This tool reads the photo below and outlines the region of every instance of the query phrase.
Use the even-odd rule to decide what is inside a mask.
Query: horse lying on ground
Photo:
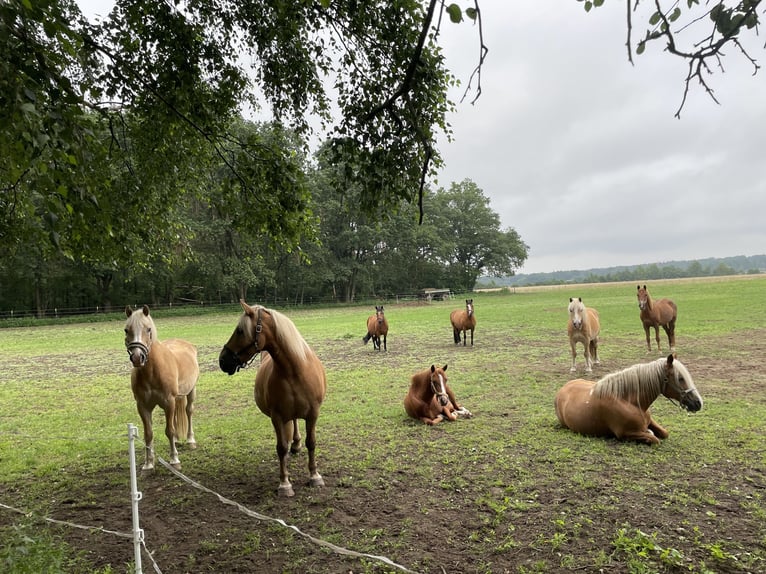
[[[144,428],[145,460],[142,470],[153,470],[155,461],[153,442],[152,413],[156,405],[163,409],[166,421],[165,432],[170,444],[170,465],[180,469],[176,440],[185,436],[187,446],[192,449],[196,448],[192,420],[199,370],[196,347],[186,341],[179,339],[160,341],[148,306],[144,305],[140,312],[135,312],[126,306],[125,343],[133,367],[131,371],[131,387]]]
[[[649,411],[651,405],[660,394],[679,403],[681,407],[691,412],[698,412],[704,404],[686,367],[672,355],[646,364],[640,364],[606,375],[596,383],[580,379],[569,381],[555,395],[555,413],[561,425],[581,434],[637,441],[649,444],[657,444],[668,436],[668,432],[653,419]]]
[[[660,325],[666,333],[668,338],[671,353],[675,353],[675,325],[677,317],[677,306],[672,300],[665,298],[654,301],[649,294],[646,285],[642,286],[638,285],[637,290],[638,305],[640,310],[640,316],[645,332],[647,347],[648,351],[651,352],[650,334],[650,328],[654,328],[658,351],[661,351],[659,329]]]
[[[309,485],[314,486],[324,486],[324,481],[318,471],[315,457],[316,439],[316,425],[321,405],[326,395],[326,377],[325,370],[320,360],[301,335],[291,320],[280,312],[257,305],[251,307],[241,300],[242,314],[233,333],[219,354],[219,365],[222,371],[232,375],[250,363],[258,353],[264,352],[256,377],[254,393],[256,404],[263,413],[271,418],[276,437],[276,446],[280,467],[280,483],[278,491],[279,496],[293,496],[294,492],[288,473],[288,452],[297,453],[301,447],[301,438],[297,419],[305,420],[306,438],[305,442],[308,452]]]
[[[381,350],[381,339],[382,337],[383,350],[387,352],[387,343],[388,323],[385,317],[383,304],[379,306],[375,305],[376,313],[370,316],[367,320],[367,333],[362,339],[363,343],[367,344],[371,338],[373,342],[373,348],[379,351]]]
[[[466,308],[454,310],[450,315],[450,319],[453,330],[453,337],[455,345],[459,345],[461,341],[461,331],[462,337],[463,346],[466,346],[467,331],[470,331],[471,347],[474,343],[474,332],[476,325],[476,318],[474,314],[473,299],[466,299]]]
[[[429,425],[435,425],[445,420],[455,421],[460,415],[469,418],[473,415],[464,407],[459,404],[452,390],[448,384],[446,374],[447,364],[438,369],[434,364],[430,368],[412,375],[409,389],[404,401],[404,408],[408,415]]]
[[[586,308],[581,298],[570,298],[568,307],[569,317],[567,329],[571,350],[572,361],[570,372],[576,372],[576,344],[580,343],[584,346],[585,372],[592,372],[592,364],[601,364],[598,356],[598,339],[600,331],[599,314],[594,308]]]

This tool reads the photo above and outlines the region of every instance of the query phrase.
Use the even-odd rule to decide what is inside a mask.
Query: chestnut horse
[[[408,415],[429,425],[435,425],[444,420],[454,421],[460,416],[471,417],[472,415],[467,409],[459,405],[453,392],[448,384],[446,374],[447,364],[438,369],[434,364],[430,368],[412,375],[409,389],[404,401],[404,408]]]
[[[607,375],[595,382],[580,379],[569,381],[555,395],[555,413],[561,425],[581,434],[593,436],[612,437],[622,440],[633,440],[650,444],[657,444],[668,436],[668,432],[652,418],[648,408],[661,393],[672,401],[677,401],[681,407],[691,412],[698,412],[702,407],[703,401],[686,367],[671,354],[666,358],[661,358],[649,363],[636,365]]]
[[[367,333],[362,339],[363,343],[367,344],[371,338],[373,342],[373,348],[379,351],[381,350],[381,336],[382,338],[383,350],[387,352],[387,345],[386,341],[388,330],[388,323],[385,317],[383,304],[379,306],[375,305],[376,313],[367,319]]]
[[[453,330],[453,336],[455,345],[459,345],[461,341],[461,331],[462,335],[463,346],[466,346],[467,331],[470,330],[471,340],[471,347],[474,343],[474,330],[476,326],[476,318],[474,314],[473,299],[466,299],[466,308],[452,311],[450,318]]]
[[[142,470],[153,470],[155,461],[153,443],[152,412],[157,405],[164,410],[166,423],[165,432],[170,444],[170,465],[180,469],[176,440],[185,436],[187,446],[192,449],[196,448],[192,420],[199,370],[196,347],[182,339],[170,339],[163,342],[159,341],[157,331],[148,306],[144,305],[141,311],[135,311],[126,306],[125,343],[133,367],[131,371],[131,387],[144,428],[145,460]]]
[[[222,371],[232,375],[250,363],[258,353],[263,353],[255,381],[254,395],[257,406],[263,413],[271,418],[276,437],[276,449],[280,466],[280,484],[278,490],[280,496],[294,496],[294,491],[288,473],[288,452],[297,453],[301,447],[301,438],[297,419],[305,419],[306,445],[308,452],[309,485],[314,486],[324,486],[324,481],[318,471],[315,457],[316,439],[316,425],[321,405],[326,395],[326,374],[322,363],[301,335],[292,321],[280,312],[259,305],[249,306],[241,299],[242,314],[233,333],[219,354],[219,365]]]
[[[677,317],[677,306],[672,300],[665,298],[654,301],[649,294],[646,286],[637,285],[637,291],[638,304],[640,311],[640,316],[645,332],[647,347],[648,351],[651,352],[650,334],[650,327],[654,328],[658,351],[661,351],[659,329],[661,325],[667,335],[671,353],[675,352],[675,325]]]
[[[592,364],[601,364],[598,355],[598,339],[600,331],[599,313],[593,308],[586,308],[581,298],[570,298],[568,307],[569,317],[567,328],[571,350],[572,361],[570,372],[576,372],[576,344],[580,343],[584,346],[585,372],[592,372]]]

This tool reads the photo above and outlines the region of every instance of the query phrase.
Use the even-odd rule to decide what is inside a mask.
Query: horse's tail
[[[367,332],[365,336],[362,337],[362,340],[364,344],[367,344],[372,336],[373,335],[369,332]]]
[[[189,428],[189,422],[186,409],[187,405],[187,395],[176,396],[176,404],[174,422],[176,440],[185,440],[187,436]]]

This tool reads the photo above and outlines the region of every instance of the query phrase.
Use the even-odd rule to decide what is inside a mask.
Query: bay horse
[[[453,336],[455,345],[459,345],[461,341],[461,331],[462,337],[463,346],[466,346],[467,333],[470,329],[471,341],[471,347],[474,343],[474,330],[476,326],[476,318],[474,314],[473,299],[466,299],[466,308],[452,311],[450,315],[450,319],[453,330]]]
[[[381,339],[383,346],[383,350],[387,352],[387,344],[388,322],[384,314],[384,305],[375,306],[376,312],[374,315],[370,315],[367,320],[367,333],[362,339],[363,343],[367,344],[371,338],[373,342],[373,348],[379,351],[381,350]]]
[[[166,423],[165,430],[170,446],[170,465],[181,468],[175,441],[185,436],[187,446],[191,449],[196,448],[192,421],[199,371],[196,347],[183,339],[169,339],[163,342],[158,339],[158,334],[148,306],[144,305],[141,311],[126,307],[125,344],[132,365],[131,376],[131,387],[144,428],[145,458],[142,470],[154,470],[155,458],[153,442],[152,413],[156,405],[163,409]]]
[[[412,375],[409,389],[404,401],[404,408],[408,415],[429,425],[435,425],[445,420],[455,421],[460,415],[469,418],[473,415],[464,407],[459,404],[452,390],[449,385],[446,373],[447,364],[440,368],[435,366]]]
[[[325,484],[318,470],[315,456],[316,440],[316,426],[321,406],[326,394],[326,375],[324,366],[290,319],[278,311],[258,305],[250,306],[243,300],[239,300],[243,312],[232,335],[222,349],[219,356],[219,368],[231,376],[247,365],[261,352],[262,356],[255,380],[254,397],[258,408],[270,418],[276,435],[276,451],[279,459],[280,473],[279,496],[294,497],[294,491],[289,478],[288,465],[288,455],[301,450],[301,437],[297,419],[305,420],[305,443],[308,453],[309,485],[319,487]]]
[[[655,300],[651,298],[646,286],[637,285],[637,292],[638,304],[640,311],[640,318],[644,328],[648,352],[651,352],[650,333],[650,327],[654,328],[658,351],[661,351],[659,329],[660,325],[667,335],[671,353],[675,352],[675,325],[677,317],[677,305],[671,300],[666,298]]]
[[[576,372],[576,344],[580,343],[584,346],[585,372],[592,372],[592,364],[601,364],[598,355],[598,339],[600,331],[599,313],[593,308],[586,308],[581,298],[569,298],[569,318],[567,329],[571,350],[572,362],[570,372]]]
[[[703,400],[696,388],[687,368],[671,354],[666,358],[661,358],[649,363],[635,365],[607,375],[595,382],[580,379],[569,381],[555,394],[555,413],[561,425],[583,435],[607,437],[615,437],[620,440],[630,440],[652,444],[659,444],[661,439],[666,439],[669,433],[652,418],[648,408],[662,394],[672,401],[677,401],[680,407],[691,412],[698,412],[703,407]]]

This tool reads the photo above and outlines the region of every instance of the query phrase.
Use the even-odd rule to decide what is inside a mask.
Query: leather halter
[[[224,349],[225,349],[235,356],[239,363],[236,369],[238,371],[242,368],[248,367],[255,359],[261,351],[258,344],[258,337],[262,330],[261,313],[262,309],[260,306],[257,311],[257,317],[255,329],[255,334],[252,342],[247,346],[237,352],[233,350],[226,345],[224,345]],[[240,358],[241,355],[249,351],[252,347],[254,350],[252,356],[248,359],[244,361]]]

